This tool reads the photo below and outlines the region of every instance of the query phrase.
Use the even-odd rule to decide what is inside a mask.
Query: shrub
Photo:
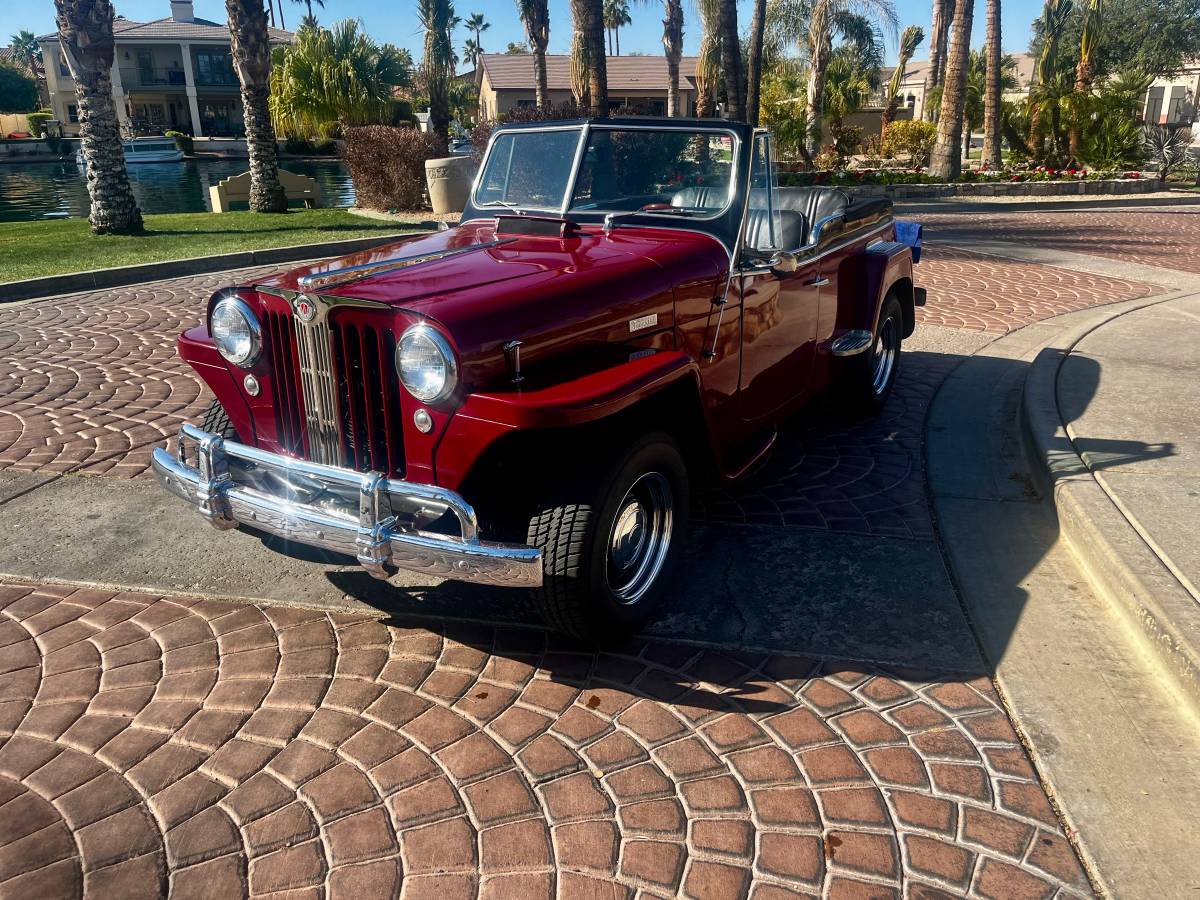
[[[1122,113],[1117,112],[1103,116],[1085,137],[1080,155],[1081,160],[1094,168],[1109,170],[1138,168],[1143,161],[1143,134],[1139,125]]]
[[[532,107],[515,107],[503,115],[499,121],[484,121],[477,124],[469,133],[474,155],[479,163],[486,147],[492,131],[498,124],[521,123],[554,120],[568,120],[588,117],[590,113],[586,108],[577,106],[572,102],[553,104],[544,108]]]
[[[284,148],[287,153],[293,155],[308,155],[314,152],[314,145],[309,139],[305,137],[290,136],[286,138]]]
[[[928,164],[936,139],[936,125],[923,120],[901,120],[891,123],[883,136],[881,148],[883,156],[891,158],[901,155],[909,156],[915,166],[924,166]]]
[[[441,155],[435,135],[415,129],[386,126],[364,126],[346,129],[343,156],[349,166],[359,206],[381,210],[400,209],[411,210],[425,207],[426,184],[424,163]]]
[[[1144,145],[1150,160],[1157,165],[1160,180],[1165,181],[1170,173],[1184,166],[1188,159],[1191,137],[1191,129],[1184,127],[1171,128],[1158,125],[1146,127],[1144,131]]]
[[[192,136],[180,131],[172,130],[164,131],[164,136],[169,137],[173,139],[178,149],[188,156],[192,155],[194,151],[194,141]]]
[[[35,138],[40,138],[44,137],[46,128],[46,122],[54,118],[53,111],[44,109],[29,113],[27,117],[30,131]]]

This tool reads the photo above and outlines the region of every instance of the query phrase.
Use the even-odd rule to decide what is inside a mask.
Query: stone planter
[[[460,212],[465,208],[476,171],[475,160],[469,156],[454,156],[445,158],[427,160],[425,166],[428,191],[433,212],[439,214]]]

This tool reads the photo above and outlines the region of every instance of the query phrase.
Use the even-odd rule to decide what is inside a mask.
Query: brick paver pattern
[[[263,896],[295,890],[294,897],[562,897],[694,896],[699,897],[1057,897],[1089,895],[1087,883],[987,678],[964,679],[753,653],[724,654],[678,644],[639,642],[612,653],[583,652],[538,630],[423,623],[418,627],[357,615],[92,590],[0,584],[0,896],[15,897]]]
[[[1054,204],[1047,203],[1037,211],[1006,212],[1001,209],[979,213],[922,213],[919,217],[936,239],[938,229],[972,227],[997,239],[1043,248],[1095,255],[1157,267],[1200,273],[1200,201],[1198,197],[1197,206],[1186,207],[1085,210],[1056,209]]]

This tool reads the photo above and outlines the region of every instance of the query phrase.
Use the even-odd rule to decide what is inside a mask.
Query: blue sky
[[[415,12],[415,0],[326,0],[326,8],[317,14],[322,23],[349,17],[362,18],[371,36],[409,47],[419,57],[421,40]],[[502,50],[509,42],[523,40],[523,32],[514,3],[507,0],[456,0],[457,12],[464,17],[473,12],[482,11],[492,26],[483,36],[483,45],[486,51]],[[631,5],[633,25],[621,31],[621,53],[633,50],[661,54],[661,4],[634,1]],[[53,3],[49,0],[35,0],[31,3],[0,2],[0,41],[7,43],[8,36],[24,27],[40,34],[55,30]],[[1003,45],[1007,52],[1021,52],[1027,50],[1032,22],[1040,12],[1041,0],[1005,0],[1003,7]],[[570,20],[568,0],[551,0],[551,52],[566,53],[570,47]],[[115,0],[118,13],[142,22],[169,15],[169,0]],[[922,24],[928,33],[930,13],[929,0],[895,0],[902,24]],[[691,0],[685,0],[685,53],[696,53],[699,37],[698,20]],[[196,16],[219,21],[224,20],[224,0],[195,0]],[[972,44],[981,45],[984,34],[984,1],[977,0]],[[285,21],[291,28],[304,13],[304,6],[285,0]],[[748,0],[740,0],[739,22],[744,30],[752,12]],[[462,28],[455,41],[459,46],[468,35]],[[889,47],[890,62],[894,59],[895,47]],[[925,47],[918,51],[918,58],[925,55]]]

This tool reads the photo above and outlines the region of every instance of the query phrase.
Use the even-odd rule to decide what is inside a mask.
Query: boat
[[[157,137],[140,137],[122,141],[122,146],[126,163],[155,163],[176,162],[182,160],[184,154],[177,146],[173,138]],[[76,151],[76,159],[79,164],[83,165],[82,147]]]

